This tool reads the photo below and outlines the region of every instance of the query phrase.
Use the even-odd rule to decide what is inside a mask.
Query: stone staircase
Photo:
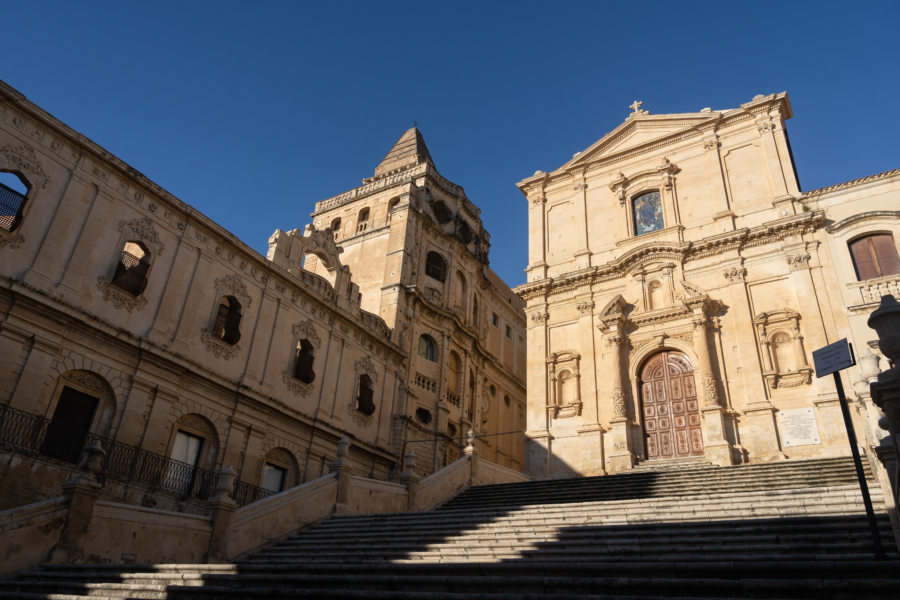
[[[879,487],[870,483],[886,559],[876,560],[852,461],[844,458],[722,468],[694,464],[658,472],[649,470],[613,476],[474,487],[433,512],[334,517],[228,565],[48,565],[0,582],[0,598],[139,598],[202,599],[291,597],[297,598],[548,599],[752,598],[893,599],[900,597],[900,563]]]

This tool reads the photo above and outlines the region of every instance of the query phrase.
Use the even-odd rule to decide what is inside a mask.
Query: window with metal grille
[[[426,255],[426,275],[442,282],[445,282],[446,270],[446,263],[442,256],[436,252],[432,251]]]
[[[146,287],[150,265],[149,261],[150,253],[142,243],[135,241],[130,241],[125,244],[111,282],[115,286],[135,296],[141,294]]]
[[[28,188],[21,178],[11,172],[0,172],[0,229],[12,233],[21,223],[28,192]]]
[[[373,398],[374,392],[371,378],[366,374],[362,374],[359,378],[356,406],[356,410],[366,415],[372,415],[375,411],[375,407]]]
[[[893,275],[900,274],[900,261],[892,235],[888,233],[878,233],[864,236],[849,243],[850,252],[858,280],[864,280]]]
[[[240,303],[232,296],[224,296],[218,309],[213,329],[213,336],[229,344],[234,345],[239,341],[240,337],[239,327],[242,316]]]
[[[294,365],[292,376],[304,383],[312,383],[315,378],[315,374],[313,370],[314,356],[314,349],[309,340],[303,338],[300,342],[296,350]]]
[[[367,230],[370,213],[370,211],[368,207],[361,209],[358,215],[357,222],[357,232],[361,233]]]

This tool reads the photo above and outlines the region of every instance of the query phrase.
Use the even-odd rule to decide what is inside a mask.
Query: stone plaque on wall
[[[821,441],[813,407],[778,411],[776,416],[779,430],[784,447],[790,447],[808,445],[819,445]]]

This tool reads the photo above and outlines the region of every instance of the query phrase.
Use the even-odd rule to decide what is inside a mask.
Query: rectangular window
[[[205,439],[178,429],[174,440],[170,456],[172,460],[168,465],[165,480],[165,488],[186,494],[190,494],[193,486],[195,470],[199,461],[203,445]]]
[[[495,327],[499,327],[499,318],[497,314],[496,313],[492,313],[492,325]]]
[[[284,483],[287,472],[287,469],[279,466],[267,463],[265,465],[262,483],[261,487],[265,490],[275,493],[281,492],[284,488]]]
[[[513,338],[512,337],[512,330],[510,326],[508,325],[506,325],[505,332],[506,337],[509,339]]]
[[[84,448],[96,410],[99,400],[94,397],[65,386],[60,395],[52,418],[47,428],[47,432],[40,450],[42,455],[73,463],[78,463],[81,453]]]

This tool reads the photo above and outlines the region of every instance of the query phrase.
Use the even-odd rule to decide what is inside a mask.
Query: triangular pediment
[[[694,130],[699,126],[721,119],[722,112],[710,112],[657,115],[633,114],[622,124],[576,156],[561,168],[567,170],[584,166],[605,158],[625,153],[631,150],[668,139],[676,139],[682,134]]]

